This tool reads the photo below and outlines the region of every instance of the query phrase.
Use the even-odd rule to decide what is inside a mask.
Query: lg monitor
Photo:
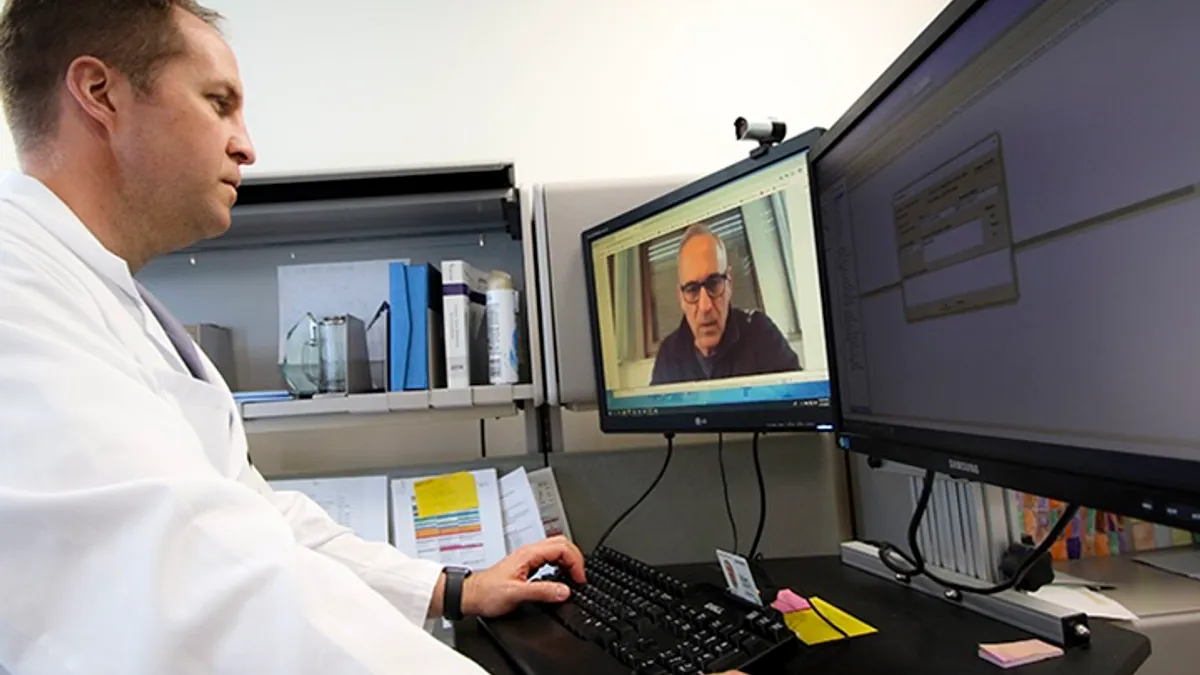
[[[831,429],[834,418],[810,179],[808,151],[820,133],[815,129],[583,232],[582,237],[601,426],[604,432],[696,432]]]
[[[814,147],[813,169],[829,277],[844,448],[1183,528],[1200,529],[1200,235],[1200,83],[1194,69],[1200,61],[1200,4],[1192,0],[957,0]]]

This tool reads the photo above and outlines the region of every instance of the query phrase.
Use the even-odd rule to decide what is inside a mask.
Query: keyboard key
[[[783,622],[775,621],[768,626],[767,635],[770,639],[776,642],[781,642],[791,634],[790,630]]]
[[[623,621],[615,621],[610,624],[611,628],[618,633],[622,641],[627,640],[636,636],[637,632],[633,626]]]
[[[770,644],[758,637],[751,636],[740,644],[743,651],[744,651],[752,657],[754,657],[770,649]]]
[[[719,657],[715,660],[705,666],[704,671],[712,673],[717,673],[729,670],[740,665],[744,657],[740,652],[735,651]]]
[[[617,651],[617,657],[624,665],[631,666],[638,660],[638,655],[626,645],[621,645]]]
[[[726,637],[733,633],[734,627],[729,623],[722,619],[717,619],[711,622],[711,626],[712,630],[721,635]]]
[[[633,664],[634,672],[638,675],[666,675],[667,671],[652,659],[645,658],[639,660]]]
[[[769,636],[769,629],[772,623],[772,621],[765,616],[760,616],[754,620],[752,625],[755,632],[762,636]]]

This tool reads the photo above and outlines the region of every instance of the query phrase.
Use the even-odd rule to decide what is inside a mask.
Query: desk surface
[[[842,565],[837,557],[822,557],[767,561],[762,564],[775,582],[805,596],[813,594],[836,605],[879,629],[877,634],[807,648],[785,671],[791,673],[825,672],[861,675],[995,675],[1004,671],[977,657],[978,643],[1021,640],[1030,637],[1022,631]],[[1091,648],[1070,651],[1065,657],[1012,670],[1021,675],[1132,675],[1150,654],[1150,642],[1144,635],[1097,620],[1092,621],[1093,636]],[[492,673],[507,675],[514,672],[494,644],[470,622],[463,622],[456,633],[457,648]],[[687,581],[720,582],[721,576],[715,564],[669,566],[663,569]]]
[[[1065,573],[1091,581],[1115,584],[1115,589],[1103,591],[1105,595],[1120,603],[1143,619],[1172,615],[1200,613],[1200,581],[1169,573],[1135,561],[1131,555],[1117,557],[1095,558],[1055,563],[1055,568]]]

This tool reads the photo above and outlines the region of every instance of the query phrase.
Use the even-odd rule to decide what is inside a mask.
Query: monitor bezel
[[[654,215],[731,183],[745,176],[805,152],[810,153],[825,130],[814,127],[750,157],[696,180],[581,232],[581,250],[583,255],[593,364],[601,430],[605,433],[712,433],[735,432],[829,432],[835,430],[839,416],[834,353],[828,352],[830,387],[830,403],[820,421],[799,418],[795,407],[751,406],[709,406],[701,413],[687,409],[677,411],[666,409],[656,415],[638,416],[619,416],[610,414],[600,338],[594,268],[591,252],[595,241],[638,223]],[[831,348],[828,337],[832,329],[829,313],[824,310],[829,304],[825,265],[820,229],[816,224],[816,205],[811,173],[809,169],[809,205],[814,217],[820,298],[827,351]]]
[[[1073,502],[1170,526],[1200,532],[1200,462],[1103,449],[1022,440],[859,420],[845,417],[839,398],[836,402],[840,447],[849,451],[1068,502]],[[954,0],[824,135],[810,154],[811,180],[814,186],[813,199],[819,203],[818,165],[822,158],[853,130],[935,50],[989,0]],[[814,211],[818,232],[822,232],[820,208]],[[837,337],[831,330],[827,342],[834,345]]]

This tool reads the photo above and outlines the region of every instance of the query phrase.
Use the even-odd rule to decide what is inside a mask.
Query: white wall
[[[260,155],[256,173],[514,160],[522,183],[612,177],[697,174],[743,157],[750,147],[733,141],[732,122],[738,115],[779,117],[796,133],[814,125],[829,126],[946,4],[946,0],[609,0],[449,0],[438,2],[409,0],[207,0],[228,17],[226,31],[238,55],[247,87],[249,124]],[[9,137],[0,133],[0,169],[16,166]]]

